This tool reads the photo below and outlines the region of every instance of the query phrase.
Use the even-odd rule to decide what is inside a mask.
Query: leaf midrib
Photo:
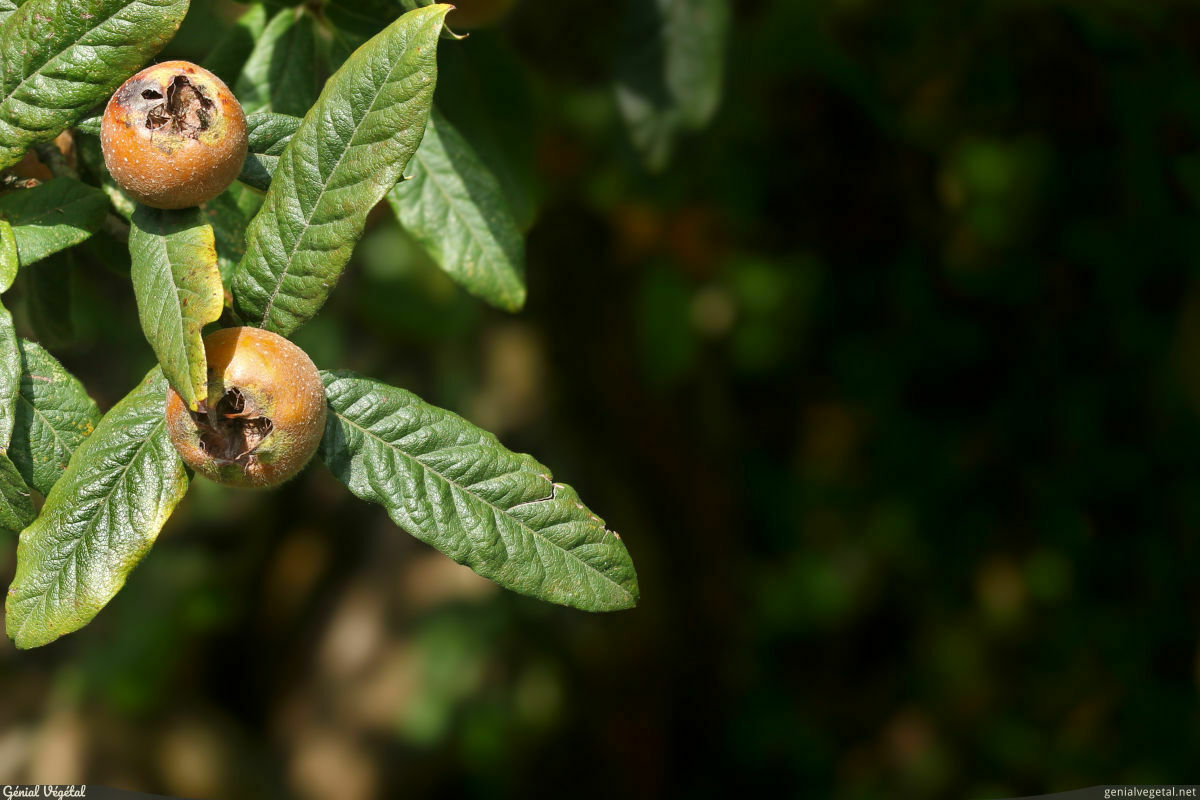
[[[293,54],[295,42],[294,38],[303,8],[281,10],[280,17],[284,23],[283,29],[270,44],[272,49],[267,58],[266,67],[260,81],[249,77],[243,89],[238,89],[239,93],[249,95],[248,102],[260,104],[252,113],[268,112],[277,113],[274,106],[274,96],[278,87],[273,79],[287,73],[286,66]],[[281,69],[273,74],[271,67],[274,50],[284,41],[284,59]],[[256,46],[256,56],[258,46],[267,43],[265,34]],[[283,15],[291,13],[290,19],[283,19]],[[242,77],[248,77],[248,73],[243,69]],[[268,27],[274,19],[268,22]]]
[[[165,426],[165,417],[159,420],[149,434],[142,438],[135,453],[122,468],[119,477],[111,491],[104,495],[99,507],[106,507],[124,482],[126,474],[152,440],[160,427]],[[98,510],[87,521],[80,535],[76,538],[62,562],[63,567],[73,559],[78,548],[95,528],[96,522],[100,515]],[[46,597],[51,589],[62,579],[63,569],[60,567],[54,571],[54,577],[46,586],[44,590],[20,599],[26,601],[35,599],[34,607],[42,605],[41,600]],[[17,632],[17,638],[22,637],[34,613],[30,611],[26,615]]]
[[[631,601],[634,597],[624,586],[580,558],[571,551],[556,544],[521,520],[512,515],[509,510],[498,506],[482,496],[445,475],[435,468],[428,465],[349,418],[331,405],[330,408],[336,416],[393,451],[466,494],[476,499],[515,522],[518,526],[527,531],[535,538],[560,551],[577,562],[584,568],[598,575],[621,591]],[[551,497],[529,502],[543,502],[554,497],[552,492]],[[611,532],[604,528],[606,534]]]
[[[59,432],[53,425],[45,414],[28,398],[24,394],[19,392],[18,398],[27,404],[31,410],[51,432],[56,443],[61,449],[69,453],[71,449],[60,436]]]
[[[346,156],[353,147],[352,142],[366,120],[373,112],[384,87],[390,83],[396,70],[406,62],[401,57],[389,72],[386,78],[378,86],[370,105],[356,124],[351,135],[348,139],[347,144],[325,180],[321,184],[321,190],[309,213],[305,218],[303,227],[288,255],[283,269],[272,292],[260,321],[259,327],[265,327],[276,298],[290,270],[296,252],[311,226],[311,221],[325,196],[327,187]],[[306,123],[311,115],[315,119],[319,107],[323,107],[324,92],[304,119]],[[303,126],[303,121],[301,126],[293,137],[299,134]],[[409,42],[406,41],[403,49],[407,51]],[[296,155],[292,154],[290,161],[294,162]]]
[[[36,212],[19,220],[15,220],[10,217],[4,217],[14,229],[21,227],[45,227],[36,225],[37,222],[44,221],[55,215],[64,214],[67,210],[83,203],[93,202],[99,199],[89,191],[78,192],[79,188],[92,189],[79,181],[79,187],[72,187],[72,194],[78,195],[73,198]],[[53,227],[64,226],[87,230],[84,225],[70,220],[56,222]]]
[[[184,398],[189,409],[196,400],[196,389],[191,384],[190,364],[186,352],[186,342],[181,341],[187,337],[183,329],[184,317],[179,287],[176,282],[167,235],[155,232],[144,231],[149,235],[158,240],[161,244],[163,255],[163,260],[160,264],[165,263],[167,282],[173,291],[174,305],[164,303],[158,317],[159,327],[155,330],[156,338],[161,339],[161,333],[163,325],[163,314],[169,309],[178,312],[179,325],[177,329],[181,334],[181,340],[167,344],[177,346],[179,350],[171,354],[174,361],[182,351],[184,371],[188,373],[188,387],[192,399]],[[169,320],[166,327],[171,328]]]
[[[54,62],[62,55],[96,30],[107,23],[118,14],[134,5],[142,5],[141,0],[134,0],[120,6],[88,28],[70,43],[49,57],[36,67],[34,71],[24,76],[20,82],[0,102],[0,108],[4,107],[30,79],[42,73],[47,66]],[[9,20],[5,20],[6,28]]]

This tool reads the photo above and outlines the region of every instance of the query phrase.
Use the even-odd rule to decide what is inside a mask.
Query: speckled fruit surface
[[[146,68],[129,79],[111,97],[102,119],[101,142],[106,166],[118,184],[137,201],[156,208],[175,209],[198,205],[220,194],[238,176],[248,148],[245,116],[241,107],[226,85],[212,73],[187,61],[169,61]]]
[[[241,327],[221,329],[204,338],[208,370],[208,394],[199,412],[191,412],[175,390],[168,389],[166,415],[169,437],[187,465],[218,484],[250,488],[275,487],[298,473],[315,453],[325,429],[326,402],[323,385],[316,367],[304,351],[285,338],[259,328]]]

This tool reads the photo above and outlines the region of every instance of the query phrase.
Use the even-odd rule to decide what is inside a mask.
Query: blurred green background
[[[438,101],[529,208],[528,309],[514,317],[490,310],[448,282],[385,214],[378,215],[329,306],[296,337],[321,367],[355,368],[455,410],[549,465],[624,537],[639,569],[643,600],[635,611],[598,617],[506,594],[397,530],[382,510],[356,501],[319,465],[273,494],[227,491],[198,480],[153,552],[112,605],[81,633],[29,654],[0,642],[0,782],[87,782],[197,798],[364,798],[445,796],[720,797],[730,792],[841,798],[997,798],[1111,783],[1190,781],[1200,747],[1200,590],[1194,576],[1200,541],[1200,7],[1147,0],[743,0],[734,3],[723,104],[708,130],[682,138],[665,172],[643,169],[616,109],[611,64],[621,22],[610,1],[522,2],[501,27],[443,47]],[[52,265],[75,295],[55,351],[107,409],[154,361],[138,329],[130,285],[84,256]],[[237,9],[199,3],[165,57],[202,58]],[[15,548],[0,547],[0,580],[10,580]]]

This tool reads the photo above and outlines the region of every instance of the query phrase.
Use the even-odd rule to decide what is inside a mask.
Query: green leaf
[[[24,482],[15,465],[5,453],[0,452],[0,528],[13,532],[21,531],[33,522],[36,516],[30,489]]]
[[[248,152],[238,179],[251,187],[264,191],[268,189],[280,157],[301,123],[301,117],[265,112],[258,112],[247,116]]]
[[[130,233],[131,274],[143,330],[168,380],[191,410],[197,410],[199,401],[207,397],[207,368],[202,338],[202,327],[219,319],[223,308],[224,292],[218,267],[213,230],[196,207],[173,212],[141,206],[134,212]]]
[[[400,5],[405,11],[409,11],[429,6],[434,4],[435,0],[399,0]],[[468,34],[459,34],[454,32],[447,26],[441,31],[441,38],[459,41],[467,38]]]
[[[101,113],[78,121],[74,127],[79,132],[94,136],[99,136],[101,132],[103,116]]]
[[[526,193],[503,191],[500,182],[467,141],[435,107],[421,143],[411,163],[413,179],[398,183],[386,196],[400,221],[444,270],[474,294],[504,309],[517,310],[524,304],[524,243],[517,223],[510,210],[514,194],[522,196],[521,207],[532,218],[532,206]],[[240,179],[253,187],[267,189],[280,154],[302,121],[297,117],[258,113],[247,118],[250,146]]]
[[[8,453],[25,482],[43,495],[47,495],[64,471],[77,447],[92,433],[101,418],[100,412],[80,381],[68,372],[54,357],[38,344],[20,339],[21,373],[13,434]]]
[[[8,449],[15,423],[17,400],[21,371],[18,341],[11,314],[4,306],[0,305],[0,454]]]
[[[511,214],[497,179],[483,164],[468,143],[435,108],[412,163],[411,179],[398,183],[386,196],[403,227],[417,240],[444,271],[473,294],[498,307],[511,311],[519,310],[525,301],[523,237]]]
[[[25,309],[28,321],[38,340],[46,346],[52,348],[69,346],[75,343],[78,337],[74,322],[73,285],[76,281],[76,263],[73,252],[69,250],[51,256],[33,269],[23,271],[21,277],[25,290]]]
[[[17,552],[17,571],[6,602],[6,631],[20,649],[42,646],[87,624],[121,589],[128,575],[148,551],[189,484],[185,468],[168,437],[164,417],[167,382],[156,367],[141,384],[104,416],[94,433],[82,442],[59,481],[54,485],[37,520],[22,532]]]
[[[6,219],[0,218],[0,293],[6,292],[11,286],[16,277],[20,265],[19,254],[15,234],[11,225]]]
[[[17,163],[33,143],[50,140],[98,104],[105,102],[116,88],[160,50],[176,32],[188,9],[188,0],[30,0],[10,15],[0,31],[0,169]]]
[[[247,115],[261,110],[298,116],[305,114],[318,95],[318,78],[316,70],[316,42],[313,18],[302,8],[286,8],[272,18],[245,64],[233,90]]]
[[[0,196],[0,219],[6,219],[12,226],[21,265],[28,265],[57,252],[84,241],[102,226],[108,207],[108,200],[100,190],[70,178],[55,178],[32,188],[18,190]]]
[[[0,304],[0,455],[8,449],[13,430],[21,368],[17,338],[11,313]],[[19,260],[16,238],[11,226],[6,220],[0,219],[0,293],[7,291],[17,276]]]
[[[449,5],[439,5],[406,14],[356,51],[332,77],[284,151],[259,214],[252,220],[247,236],[247,252],[234,277],[233,292],[237,310],[247,322],[287,336],[314,315],[325,302],[363,232],[367,214],[397,182],[424,134],[436,78],[436,45]]]
[[[539,183],[535,175],[535,137],[531,135],[530,121],[535,115],[529,87],[531,83],[528,72],[512,49],[501,37],[494,35],[474,35],[469,46],[445,48],[439,55],[439,69],[437,107],[457,128],[470,143],[480,159],[497,178],[507,198],[510,211],[522,232],[530,228],[536,216]]]
[[[203,209],[204,217],[213,229],[220,277],[224,286],[228,287],[237,264],[245,253],[245,232],[258,204],[253,202],[254,193],[234,183],[222,194],[204,204]],[[245,206],[243,201],[250,201]]]
[[[0,0],[0,26],[2,26],[8,19],[19,7],[15,0]]]
[[[227,31],[202,61],[201,65],[222,79],[228,85],[233,85],[254,48],[256,42],[263,36],[267,23],[267,10],[262,4],[254,4]]]
[[[581,503],[571,487],[553,482],[548,470],[528,455],[515,454],[501,446],[496,438],[453,413],[428,405],[409,392],[344,372],[323,372],[330,412],[319,455],[332,471],[357,497],[383,505],[393,520],[408,532],[505,587],[540,599],[596,612],[631,608],[638,600],[638,584],[633,564],[621,539]]]
[[[634,143],[650,170],[661,170],[669,161],[676,137],[682,131],[699,129],[708,123],[719,104],[723,79],[726,37],[730,15],[729,0],[628,0],[623,32],[617,44],[616,84],[617,101]]]

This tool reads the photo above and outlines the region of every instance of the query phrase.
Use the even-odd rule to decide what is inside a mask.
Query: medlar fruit
[[[101,124],[101,145],[106,166],[116,182],[137,201],[156,208],[176,209],[199,205],[223,192],[239,174],[248,150],[246,121],[241,106],[226,85],[212,73],[187,61],[170,61],[150,66],[127,80],[109,100]]]
[[[324,432],[326,407],[323,385],[315,365],[302,349],[276,333],[253,327],[235,327],[216,331],[204,338],[208,370],[207,397],[193,413],[174,389],[167,390],[166,419],[170,440],[188,466],[213,481],[228,486],[259,488],[275,486],[297,474],[315,453]]]

